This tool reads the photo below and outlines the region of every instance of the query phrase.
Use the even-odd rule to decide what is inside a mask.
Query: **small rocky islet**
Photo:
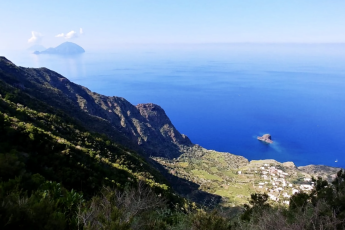
[[[270,134],[264,134],[264,135],[260,137],[259,135],[257,138],[257,139],[266,143],[270,144],[274,143],[273,142]]]

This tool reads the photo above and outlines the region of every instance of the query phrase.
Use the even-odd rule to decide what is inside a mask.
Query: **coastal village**
[[[255,186],[259,192],[266,192],[268,195],[270,200],[278,202],[289,205],[289,200],[292,195],[301,192],[299,191],[307,192],[311,191],[314,187],[314,183],[311,178],[307,176],[303,178],[303,184],[292,184],[290,174],[268,163],[263,163],[259,171],[255,171],[256,174],[260,174],[262,181],[258,182]],[[238,171],[238,174],[241,175],[243,171]]]
[[[310,192],[314,187],[314,183],[312,180],[312,175],[296,167],[293,162],[289,162],[281,163],[274,160],[255,160],[244,162],[234,155],[227,153],[221,153],[210,150],[197,156],[182,156],[176,159],[171,160],[164,158],[155,157],[154,160],[163,165],[168,172],[175,176],[192,182],[199,185],[199,190],[212,194],[222,196],[223,204],[227,206],[234,206],[249,203],[250,195],[254,193],[266,193],[269,197],[269,202],[272,203],[288,205],[292,195],[301,192]]]

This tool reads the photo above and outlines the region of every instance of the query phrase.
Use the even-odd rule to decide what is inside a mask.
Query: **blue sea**
[[[162,107],[180,132],[186,134],[192,141],[206,148],[241,155],[249,159],[275,159],[281,162],[292,161],[298,166],[312,164],[320,164],[345,168],[345,44],[200,44],[198,45],[156,45],[118,46],[108,50],[98,51],[85,48],[87,52],[81,55],[73,56],[34,55],[24,51],[1,51],[0,55],[5,56],[17,65],[28,67],[46,67],[59,73],[76,83],[87,87],[91,90],[109,96],[122,96],[133,104],[153,102]],[[269,145],[258,141],[256,137],[267,133],[271,134],[274,143]]]

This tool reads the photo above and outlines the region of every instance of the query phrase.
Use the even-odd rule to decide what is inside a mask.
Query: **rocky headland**
[[[308,174],[314,177],[315,178],[321,177],[326,180],[330,182],[334,180],[338,171],[342,169],[337,167],[333,167],[322,165],[308,165],[306,166],[302,166],[298,167],[299,170]]]

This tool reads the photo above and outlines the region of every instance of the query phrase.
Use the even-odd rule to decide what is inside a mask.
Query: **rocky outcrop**
[[[302,166],[298,167],[299,170],[312,176],[316,178],[321,177],[324,179],[328,180],[329,182],[333,181],[336,176],[337,172],[342,169],[341,168],[333,167],[322,165],[308,165],[306,166]]]
[[[284,167],[291,168],[295,169],[296,167],[294,163],[295,162],[286,162],[282,163]]]
[[[257,137],[257,139],[266,143],[269,143],[270,144],[274,142],[271,140],[271,135],[269,134],[265,134],[261,137]]]
[[[157,135],[161,135],[166,139],[167,139],[175,144],[180,145],[185,145],[189,146],[193,144],[191,142],[189,139],[186,135],[182,134],[179,133],[173,125],[163,109],[158,105],[156,105],[152,103],[149,103],[145,104],[140,104],[135,107],[139,110],[141,116],[145,118],[147,126],[151,126],[149,125],[153,123],[156,128]],[[159,129],[159,134],[158,132]]]

